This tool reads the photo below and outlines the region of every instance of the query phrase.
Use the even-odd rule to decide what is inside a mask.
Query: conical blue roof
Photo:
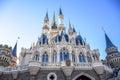
[[[73,32],[76,32],[75,28],[73,26]]]
[[[12,52],[12,56],[17,57],[17,41],[14,47]]]
[[[111,41],[109,38],[105,32],[105,35],[106,45],[106,49],[110,48],[111,47],[116,47]]]
[[[46,35],[44,34],[42,34],[41,37],[40,43],[44,44],[47,43],[48,45],[48,40]],[[41,43],[41,41],[42,41],[42,42]]]
[[[49,12],[46,12],[46,16],[45,16],[44,20],[48,20],[49,22],[48,13]]]
[[[60,7],[59,11],[59,15],[62,15],[62,9]]]
[[[79,34],[76,38],[76,44],[77,46],[80,42],[81,45],[83,45],[83,40],[81,35]]]

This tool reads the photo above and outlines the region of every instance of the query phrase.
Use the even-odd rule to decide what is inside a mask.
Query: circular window
[[[54,73],[49,73],[47,77],[47,80],[57,80],[57,75]]]

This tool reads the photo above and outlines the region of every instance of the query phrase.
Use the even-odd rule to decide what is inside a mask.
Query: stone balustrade
[[[8,72],[19,71],[28,70],[30,66],[31,65],[25,65],[25,66],[11,67],[0,67],[0,72]],[[38,68],[39,66],[42,70],[42,68],[44,69],[47,68],[45,69],[50,68],[56,69],[54,68],[58,69],[62,67],[62,64],[58,63],[60,64],[52,63],[39,63],[39,64],[37,63],[35,63],[36,68],[37,66],[37,64],[38,64]],[[87,63],[89,62],[85,63],[84,62],[82,63],[73,63],[74,68],[77,69],[92,69],[93,67],[92,63]],[[109,67],[104,66],[106,70],[112,71],[110,70],[112,69],[107,68]],[[32,61],[31,67],[34,63]],[[33,65],[33,67],[34,67],[34,66]]]
[[[17,71],[21,71],[29,69],[28,68],[28,66],[26,64],[25,66],[13,67],[0,67],[0,72],[8,72]]]
[[[80,63],[73,63],[75,67],[75,68],[82,69],[87,69],[85,68],[89,69],[92,69],[92,63],[86,63],[82,62]]]

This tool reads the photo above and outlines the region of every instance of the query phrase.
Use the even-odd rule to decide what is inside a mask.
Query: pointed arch
[[[72,79],[73,80],[75,80],[81,76],[85,76],[92,80],[95,80],[95,78],[86,73],[83,72],[79,74]]]

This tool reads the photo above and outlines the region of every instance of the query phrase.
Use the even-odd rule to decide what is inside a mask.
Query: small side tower
[[[71,35],[73,34],[73,31],[70,21],[69,22],[68,34]]]
[[[0,66],[1,66],[5,67],[10,66],[11,60],[12,47],[8,47],[8,45],[4,45],[0,44]]]
[[[12,57],[11,55],[12,59],[11,57],[11,62],[10,65],[12,66],[16,66],[14,67],[18,66],[17,63],[17,41],[12,51]]]
[[[117,47],[113,44],[105,32],[106,47],[105,52],[106,50],[107,56],[106,57],[108,65],[109,65],[113,68],[120,68],[120,52],[119,52]]]
[[[64,18],[64,16],[62,12],[62,11],[61,7],[59,10],[58,19],[58,25],[60,32],[63,31],[65,31],[65,27],[63,22]]]
[[[49,23],[48,12],[46,12],[46,15],[44,19],[44,24],[42,28],[42,32],[47,35],[49,31]]]
[[[59,25],[63,25],[63,24],[64,14],[63,16],[62,12],[61,8],[60,8],[58,17]]]

